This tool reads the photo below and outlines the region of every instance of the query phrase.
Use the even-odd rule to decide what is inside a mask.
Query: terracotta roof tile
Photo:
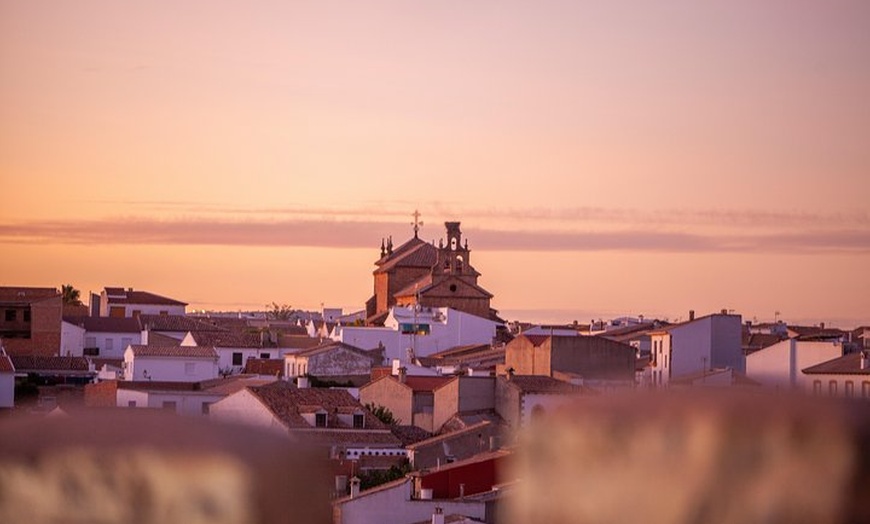
[[[24,287],[6,287],[0,287],[0,302],[9,303],[18,303],[25,304],[61,296],[59,291],[54,288]]]
[[[191,358],[219,358],[213,347],[201,346],[163,346],[141,345],[132,345],[130,346],[135,356],[150,357],[168,357]]]
[[[87,360],[83,357],[43,356],[9,356],[15,368],[18,372],[27,371],[89,371],[89,365]]]
[[[186,306],[187,303],[145,291],[125,290],[122,288],[110,288],[106,287],[107,300],[111,304],[137,304]]]
[[[587,393],[593,391],[587,387],[571,384],[548,376],[528,375],[515,375],[509,379],[509,383],[520,390],[525,393]]]
[[[802,370],[804,374],[843,374],[870,375],[870,365],[863,369],[861,369],[862,352],[860,352],[852,353],[824,362],[820,363]]]
[[[226,348],[259,348],[264,347],[260,333],[250,332],[245,331],[241,332],[237,331],[196,331],[191,334],[198,345]]]
[[[214,331],[225,332],[229,330],[195,318],[182,315],[151,315],[147,314],[138,316],[139,323],[141,328],[156,331],[190,332],[207,331]]]

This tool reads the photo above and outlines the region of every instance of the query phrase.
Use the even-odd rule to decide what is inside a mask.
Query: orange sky
[[[194,308],[257,308],[272,300],[315,310],[322,303],[358,310],[371,293],[371,274],[381,238],[392,234],[397,243],[410,237],[411,211],[423,212],[422,239],[439,239],[445,220],[461,220],[482,285],[497,295],[493,304],[509,318],[557,320],[640,313],[674,318],[726,308],[766,321],[778,310],[786,320],[870,324],[870,214],[870,4],[864,1],[478,2],[187,2],[183,3],[13,0],[0,3],[0,186],[5,197],[0,212],[0,270],[3,285],[74,285],[85,292],[109,285],[132,286],[189,301]]]

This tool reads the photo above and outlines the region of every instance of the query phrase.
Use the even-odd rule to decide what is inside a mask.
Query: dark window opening
[[[364,415],[360,413],[361,414],[354,414],[353,417],[353,427],[356,428],[363,428],[364,426]]]
[[[241,352],[234,352],[232,355],[232,365],[235,366],[239,366],[243,365],[243,356]]]
[[[316,413],[315,416],[315,426],[318,427],[326,427],[327,423],[327,414],[325,413]]]
[[[10,322],[14,322],[16,319],[16,310],[12,309],[9,309],[5,310],[5,321]]]

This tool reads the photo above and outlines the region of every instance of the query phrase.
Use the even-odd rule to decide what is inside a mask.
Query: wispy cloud
[[[0,244],[35,243],[101,245],[143,244],[164,245],[291,246],[339,248],[377,248],[381,238],[392,234],[399,243],[410,235],[410,227],[400,226],[393,220],[377,220],[262,219],[240,220],[198,218],[190,219],[156,220],[147,218],[37,221],[0,224]],[[749,229],[734,228],[723,231],[710,231],[703,228],[683,228],[679,230],[658,230],[647,227],[627,228],[618,231],[541,229],[536,231],[466,227],[464,235],[472,240],[474,249],[489,251],[631,251],[658,252],[791,252],[796,253],[851,252],[870,253],[870,228],[795,229],[790,231],[754,233]]]

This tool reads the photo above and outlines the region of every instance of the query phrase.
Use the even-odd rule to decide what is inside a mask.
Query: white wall
[[[4,373],[0,373],[0,408],[9,408],[14,407],[14,373]]]
[[[701,318],[669,329],[671,347],[670,374],[673,378],[707,369],[728,367],[745,373],[745,359],[742,352],[742,318],[738,315],[721,315],[717,314]]]
[[[339,506],[342,517],[337,522],[344,524],[362,524],[394,522],[399,523],[406,523],[430,520],[437,506],[442,508],[444,515],[454,514],[460,514],[481,520],[485,519],[485,504],[481,502],[460,502],[452,500],[411,500],[412,482],[408,480],[389,489],[379,489],[368,494],[364,491],[357,497],[343,501]]]
[[[124,380],[133,380],[171,381],[180,382],[198,382],[219,377],[219,371],[215,360],[203,358],[179,357],[164,357],[134,356],[132,350],[128,350],[125,354],[125,369]]]
[[[252,394],[248,390],[243,389],[216,402],[210,406],[210,418],[217,421],[244,424],[262,428],[284,435],[288,434],[288,428],[281,422]]]
[[[62,320],[61,327],[61,344],[59,356],[70,356],[81,357],[83,354],[85,335],[85,331],[83,327],[72,324]]]
[[[746,357],[746,373],[748,377],[768,387],[781,388],[790,388],[801,387],[811,376],[802,374],[801,370],[842,356],[842,347],[840,343],[828,341],[800,341],[793,339],[789,339],[752,353]]]
[[[870,400],[870,375],[864,374],[838,375],[840,374],[812,374],[804,375],[802,382],[804,391],[808,394],[823,396],[858,398]],[[851,382],[852,391],[850,395],[847,386],[847,382]],[[832,388],[831,383],[837,384]]]
[[[117,392],[117,407],[128,407],[130,401],[135,401],[138,408],[164,408],[164,402],[175,402],[174,413],[186,416],[207,416],[202,412],[204,403],[212,404],[224,397],[217,395],[210,395],[199,392],[157,391],[129,390],[119,388]]]
[[[490,344],[495,334],[498,323],[449,308],[423,308],[418,312],[415,320],[413,307],[393,307],[385,322],[384,328],[345,326],[337,327],[332,339],[367,350],[378,347],[379,343],[385,347],[385,358],[389,360],[397,358],[404,362],[408,362],[408,348],[414,346],[416,357],[422,357],[457,346],[475,344]],[[427,324],[431,327],[429,335],[404,335],[399,332],[400,323],[415,323],[420,324]]]
[[[84,347],[99,347],[99,358],[123,359],[127,347],[132,344],[137,345],[141,344],[141,333],[137,332],[133,333],[129,332],[84,332],[84,338],[85,342]],[[94,342],[95,346],[89,344]]]

